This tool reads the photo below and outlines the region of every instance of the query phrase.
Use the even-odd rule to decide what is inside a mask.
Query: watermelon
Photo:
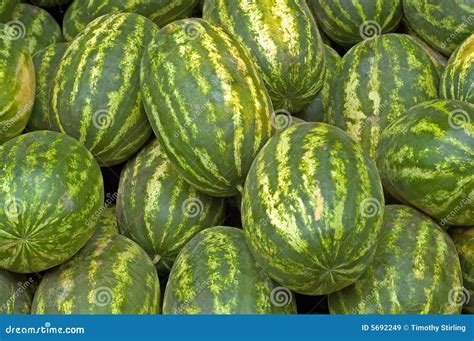
[[[279,286],[270,279],[255,262],[246,244],[242,230],[230,227],[216,226],[205,230],[197,234],[180,252],[172,269],[165,291],[163,307],[163,314],[283,314],[296,313],[295,300],[290,290]]]
[[[157,32],[156,25],[144,17],[136,14],[124,13],[104,16],[91,23],[83,33],[69,45],[58,67],[52,91],[52,108],[49,118],[52,128],[76,138],[88,148],[102,166],[112,166],[127,160],[142,147],[151,134],[151,129],[142,106],[139,84],[139,67],[145,46]],[[71,70],[75,71],[75,76],[71,77]]]
[[[326,66],[323,86],[315,98],[306,109],[297,114],[297,116],[309,122],[323,122],[325,116],[329,109],[329,99],[331,87],[338,73],[338,68],[341,63],[342,58],[340,56],[336,51],[325,44],[326,60]]]
[[[0,314],[29,314],[30,312],[33,295],[32,291],[34,279],[22,274],[17,274],[0,269]]]
[[[0,74],[0,145],[6,141],[20,134],[25,127],[30,117],[33,106],[35,93],[35,75],[34,66],[30,55],[23,46],[10,36],[0,35],[0,68],[2,71]]]
[[[323,295],[339,290],[355,282],[363,273],[373,258],[377,244],[383,216],[384,197],[381,182],[375,165],[366,152],[341,129],[322,123],[307,123],[296,125],[271,138],[258,155],[250,170],[244,189],[242,207],[242,221],[247,242],[252,253],[264,270],[277,282],[298,293],[310,295]]]
[[[452,294],[457,288],[462,287],[462,275],[459,261],[454,244],[446,233],[431,219],[413,208],[401,205],[390,205],[385,207],[380,243],[381,247],[378,248],[374,260],[359,280],[350,286],[329,296],[329,309],[332,314],[457,314],[461,312],[461,305],[455,303],[458,294]]]
[[[438,0],[403,0],[403,6],[405,15],[410,25],[416,33],[420,36],[431,46],[448,56],[450,56],[454,51],[474,30],[474,7],[471,0],[458,0],[454,1]]]
[[[382,130],[410,108],[415,105],[438,97],[439,78],[438,72],[430,57],[414,38],[407,35],[397,34],[388,34],[380,37],[365,41],[355,46],[344,56],[335,81],[331,89],[329,109],[327,123],[345,130],[370,153],[371,157],[375,158],[377,146]]]
[[[36,83],[36,91],[34,105],[27,127],[28,131],[45,130],[50,130],[49,115],[51,111],[51,92],[54,81],[57,68],[68,46],[68,43],[57,43],[49,46],[37,52],[33,57],[33,62],[35,67]]]
[[[453,240],[459,255],[461,267],[463,274],[463,287],[457,287],[457,299],[456,303],[460,305],[464,305],[463,312],[470,314],[474,314],[474,227],[458,227],[449,229],[449,232]]]
[[[116,206],[106,207],[104,206],[98,222],[96,226],[95,231],[94,237],[102,236],[107,235],[119,234],[119,229],[117,220],[116,215]]]
[[[89,23],[95,19],[90,15],[87,11],[84,5],[81,1],[75,0],[71,4],[66,11],[63,18],[62,32],[65,40],[70,42],[84,30],[88,23]]]
[[[150,45],[143,58],[141,72],[141,87],[146,111],[153,128],[163,148],[173,165],[185,180],[202,192],[214,196],[233,196],[239,193],[254,157],[272,134],[270,118],[272,111],[272,104],[260,75],[245,49],[222,30],[216,26],[202,19],[184,19],[172,23],[163,28]]]
[[[32,308],[32,314],[156,314],[160,312],[160,291],[159,280],[154,267],[151,261],[143,250],[134,242],[123,236],[116,234],[114,235],[106,235],[91,239],[82,250],[66,263],[47,272],[44,277],[34,297]]]
[[[451,57],[447,66],[441,79],[440,92],[441,97],[447,99],[452,99],[465,101],[474,104],[474,34],[472,34],[456,51]]]
[[[14,20],[21,24],[23,29],[21,41],[26,44],[31,55],[40,50],[52,44],[57,43],[63,40],[61,29],[53,17],[45,10],[39,7],[28,4],[20,3],[15,9],[12,15],[13,20]]]
[[[275,134],[278,134],[284,131],[288,128],[295,125],[303,123],[307,123],[306,121],[300,118],[292,116],[290,113],[286,112],[279,112],[274,114],[272,118],[272,125],[274,126],[275,130]]]
[[[0,23],[5,23],[11,20],[11,15],[13,12],[15,8],[20,2],[20,0],[4,0],[0,1]]]
[[[199,192],[188,184],[176,171],[165,154],[158,141],[154,140],[144,148],[131,160],[124,167],[120,180],[117,202],[117,216],[121,232],[139,244],[148,254],[161,272],[169,272],[178,253],[193,236],[205,228],[217,225],[224,221],[224,210],[225,200],[221,198],[213,198]]]
[[[224,28],[234,38],[249,52],[262,74],[275,109],[283,109],[293,113],[302,110],[313,100],[323,84],[325,63],[324,48],[317,26],[305,0],[287,0],[281,1],[255,0],[250,2],[241,2],[233,0],[204,0],[203,18]]]
[[[71,2],[71,0],[31,0],[32,3],[37,6],[46,7],[54,7],[63,5],[67,4]]]
[[[402,4],[402,0],[308,0],[309,4],[313,7],[313,11],[320,26],[327,35],[339,45],[349,47],[363,40],[373,38],[396,30],[403,16]]]
[[[474,106],[466,102],[450,100],[435,100],[418,105],[410,109],[401,117],[386,128],[382,135],[378,150],[377,162],[385,189],[400,201],[416,207],[439,221],[442,226],[449,225],[474,225],[474,154]]]
[[[29,273],[42,271],[63,263],[76,253],[87,241],[92,236],[97,220],[91,219],[101,206],[103,201],[103,181],[99,166],[90,153],[74,139],[63,134],[47,131],[41,131],[22,135],[11,140],[0,146],[0,178],[2,182],[0,186],[0,268],[19,273]]]

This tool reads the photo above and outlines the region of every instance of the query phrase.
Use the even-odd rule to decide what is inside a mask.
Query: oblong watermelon
[[[462,287],[462,276],[461,269],[455,246],[447,234],[433,220],[411,207],[399,205],[391,205],[385,207],[384,217],[379,248],[377,250],[374,261],[360,279],[351,286],[329,296],[329,309],[332,314],[460,314],[462,305],[456,303],[459,293],[453,294],[456,289]]]
[[[452,99],[465,101],[474,104],[474,34],[472,34],[455,52],[451,57],[446,67],[441,79],[440,92],[440,97],[447,99]]]
[[[247,49],[261,72],[273,103],[275,109],[282,109],[295,113],[303,109],[313,100],[323,84],[325,64],[324,47],[317,26],[305,0],[288,0],[280,1],[256,0],[249,2],[230,0],[204,0],[203,18],[222,27]]]
[[[0,145],[6,141],[20,134],[26,126],[31,114],[34,102],[35,92],[35,72],[33,63],[30,55],[27,51],[25,47],[4,35],[0,35],[0,63],[2,71],[0,74]]]
[[[29,273],[42,271],[63,263],[78,251],[93,234],[97,219],[92,219],[103,203],[103,181],[99,166],[90,153],[74,139],[62,134],[46,131],[25,134],[15,138],[0,146],[0,178],[2,182],[0,189],[0,268],[19,273]]]
[[[273,279],[296,292],[311,295],[327,294],[341,289],[351,284],[360,277],[373,258],[377,244],[382,221],[384,200],[382,187],[376,167],[366,152],[341,129],[321,123],[306,123],[296,125],[271,138],[259,154],[252,166],[245,184],[242,206],[242,221],[247,242],[256,260]]]
[[[214,196],[232,196],[237,194],[244,181],[254,157],[272,134],[272,127],[270,120],[272,109],[271,101],[255,66],[244,48],[218,27],[201,19],[185,19],[171,23],[163,28],[150,45],[143,58],[141,72],[141,87],[146,111],[154,131],[166,153],[177,170],[187,181],[203,193]]]
[[[280,287],[267,276],[255,262],[246,244],[242,230],[230,227],[217,226],[207,229],[199,233],[182,249],[172,269],[165,291],[163,307],[163,314],[275,314],[296,313],[295,300],[290,290]],[[287,296],[278,298],[278,294]]]
[[[449,57],[454,51],[474,30],[474,7],[471,0],[457,0],[453,1],[439,0],[403,0],[403,6],[405,15],[412,28],[429,44]]]
[[[437,70],[428,54],[412,36],[398,34],[388,34],[380,37],[365,41],[355,46],[344,56],[336,79],[331,89],[330,106],[326,122],[345,130],[370,153],[371,157],[375,158],[377,146],[382,130],[410,108],[415,105],[438,97],[439,77]]]
[[[5,314],[30,314],[30,312],[33,296],[33,291],[32,291],[34,279],[32,277],[28,277],[22,274],[17,274],[0,269],[0,315]]]
[[[466,102],[447,100],[435,100],[418,105],[410,109],[401,117],[386,128],[382,135],[378,150],[377,163],[385,189],[402,202],[411,204],[439,221],[442,226],[451,225],[474,225],[474,200],[472,200],[474,193],[474,106]]]
[[[66,41],[71,41],[82,32],[89,23],[95,19],[89,14],[84,5],[81,1],[75,0],[71,4],[66,11],[63,18],[62,32],[64,37]]]
[[[91,239],[81,251],[64,264],[47,272],[40,284],[34,297],[32,308],[32,314],[156,314],[160,312],[160,291],[159,280],[154,267],[147,255],[137,244],[123,236],[117,234],[113,235],[106,235]]]
[[[142,99],[139,86],[139,70],[144,48],[157,31],[156,25],[145,17],[134,14],[124,13],[104,16],[91,23],[83,33],[71,43],[60,62],[52,90],[52,110],[49,118],[52,128],[76,138],[88,148],[103,167],[118,164],[128,159],[143,146],[152,132],[141,103]],[[76,77],[71,77],[71,72],[75,73]]]
[[[373,38],[396,30],[403,16],[402,4],[402,0],[308,0],[309,4],[313,7],[318,23],[327,35],[339,45],[349,47],[363,40]]]
[[[139,244],[150,256],[158,269],[168,273],[177,255],[184,245],[196,234],[205,228],[221,224],[224,220],[224,210],[225,200],[221,198],[213,198],[199,192],[186,182],[176,171],[165,154],[158,141],[154,140],[144,148],[124,166],[120,179],[117,202],[117,216],[121,232]]]

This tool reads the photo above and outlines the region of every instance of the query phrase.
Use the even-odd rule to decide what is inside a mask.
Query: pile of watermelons
[[[386,314],[390,313],[449,314],[474,313],[474,1],[468,0],[123,0],[36,0],[28,2],[0,0],[0,313],[184,314],[303,313]]]

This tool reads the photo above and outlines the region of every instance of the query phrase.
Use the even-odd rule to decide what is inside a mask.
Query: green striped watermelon
[[[25,134],[15,138],[0,146],[0,178],[2,182],[0,188],[0,268],[19,273],[29,273],[41,271],[63,263],[78,251],[92,235],[97,221],[91,218],[103,203],[103,181],[99,166],[90,153],[75,140],[63,134],[47,131],[42,131]]]
[[[270,279],[255,262],[246,244],[242,230],[230,227],[217,226],[207,229],[196,235],[180,252],[172,269],[165,291],[163,309],[163,314],[277,314],[296,313],[295,300],[290,290],[279,286]]]
[[[244,2],[232,0],[204,0],[203,18],[222,27],[246,48],[249,52],[262,74],[275,109],[282,109],[292,112],[297,112],[305,108],[314,98],[322,86],[325,66],[324,47],[317,26],[305,0],[286,0],[282,1],[268,0],[255,0],[248,2]]]
[[[447,66],[441,79],[440,94],[442,98],[460,100],[474,104],[474,34],[472,34],[455,52],[451,57]]]
[[[70,44],[59,64],[52,92],[52,111],[49,117],[50,123],[53,128],[76,138],[88,148],[103,167],[118,164],[128,159],[143,146],[152,132],[142,105],[139,80],[140,61],[145,47],[157,31],[156,25],[145,17],[134,14],[120,14],[104,16],[91,23],[85,31]],[[75,77],[70,76],[73,70]]]
[[[448,56],[452,54],[457,47],[474,31],[474,6],[471,0],[458,0],[454,1],[438,0],[403,0],[403,6],[405,15],[410,25],[414,31],[433,47]]]
[[[457,288],[462,287],[462,273],[455,247],[448,235],[433,221],[428,217],[411,207],[399,205],[391,205],[385,207],[384,218],[380,241],[381,246],[377,250],[374,260],[367,270],[355,284],[329,296],[329,306],[331,314],[456,314],[461,312],[461,305],[455,303],[460,293],[455,292]]]
[[[20,0],[1,0],[0,3],[0,23],[6,23],[12,19],[12,17],[11,16],[15,8],[20,2]]]
[[[144,251],[136,244],[127,238],[118,234],[113,235],[106,235],[91,239],[82,250],[66,263],[47,272],[44,277],[34,297],[32,309],[32,314],[156,314],[160,312],[160,289],[158,276],[152,263]]]
[[[324,122],[324,117],[327,113],[329,109],[329,99],[331,87],[338,73],[338,69],[342,59],[338,53],[332,48],[326,45],[325,44],[326,60],[326,66],[323,86],[315,98],[308,107],[296,115],[301,118],[309,122]]]
[[[118,220],[121,232],[139,244],[153,260],[158,269],[168,273],[178,253],[193,236],[205,228],[217,225],[224,221],[224,210],[225,200],[221,198],[213,198],[199,192],[181,178],[166,156],[158,141],[154,140],[143,149],[138,155],[128,162],[121,173],[117,203]]]
[[[382,130],[411,107],[419,103],[438,98],[439,77],[437,70],[426,52],[412,36],[398,34],[389,34],[362,42],[350,50],[344,57],[337,77],[331,89],[330,106],[327,122],[345,130],[370,153],[371,157],[375,158],[376,150]]]
[[[25,127],[30,117],[33,106],[35,93],[35,75],[34,66],[30,56],[25,47],[20,44],[10,36],[0,35],[0,74],[0,145],[6,141],[20,134]]]
[[[39,7],[23,3],[21,4],[17,5],[11,17],[20,25],[21,41],[27,45],[29,51],[32,55],[38,51],[52,44],[57,43],[63,40],[61,29],[53,17],[45,10]]]
[[[384,200],[382,187],[376,167],[364,150],[341,129],[321,123],[307,123],[296,125],[273,137],[260,152],[252,166],[245,184],[242,207],[242,221],[247,242],[256,260],[273,279],[298,293],[313,295],[327,294],[341,289],[351,284],[360,277],[372,260],[377,244],[382,221]]]
[[[391,194],[399,200],[414,206],[440,221],[442,226],[449,225],[474,225],[474,150],[474,106],[466,102],[447,100],[435,100],[415,106],[409,110],[401,117],[386,128],[382,135],[378,150],[377,162],[384,186]]]
[[[71,41],[83,31],[87,25],[89,23],[95,19],[87,12],[84,4],[77,0],[73,1],[66,11],[63,18],[62,32],[64,37],[67,41]]]
[[[104,207],[101,215],[96,226],[95,231],[94,237],[96,238],[100,236],[107,235],[119,234],[119,229],[117,220],[116,215],[116,209],[115,205],[110,207]]]
[[[470,314],[474,314],[474,227],[459,227],[449,229],[449,232],[453,240],[459,255],[461,266],[463,273],[463,288],[458,287],[457,304],[464,304],[463,312]]]
[[[349,47],[363,40],[373,38],[382,34],[392,32],[396,30],[403,16],[402,4],[402,0],[308,0],[309,4],[313,7],[313,11],[317,19],[318,23],[327,35],[339,45]]]
[[[5,314],[29,314],[30,312],[33,295],[33,291],[32,291],[34,279],[22,274],[17,274],[0,269],[0,315]]]
[[[55,78],[57,68],[68,46],[68,43],[59,43],[48,46],[44,49],[37,52],[33,57],[33,62],[35,67],[36,81],[36,92],[34,106],[27,127],[28,131],[45,130],[50,130],[49,117],[51,110],[51,93]]]
[[[163,148],[174,166],[184,179],[204,193],[215,196],[232,196],[238,194],[254,157],[272,134],[270,119],[272,108],[270,99],[256,68],[244,48],[218,27],[202,19],[184,19],[170,24],[163,28],[150,45],[143,58],[141,72],[141,85],[145,108],[155,133],[158,137]]]

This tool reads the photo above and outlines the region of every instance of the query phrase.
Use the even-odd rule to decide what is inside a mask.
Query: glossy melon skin
[[[32,308],[32,314],[158,314],[160,310],[160,289],[158,276],[152,263],[144,251],[134,242],[123,236],[116,234],[98,236],[90,240],[83,249],[66,263],[47,272],[44,277],[35,295]]]
[[[298,293],[313,295],[327,294],[341,289],[355,282],[363,273],[372,260],[376,249],[383,216],[384,197],[381,182],[375,165],[366,152],[341,129],[321,123],[307,123],[296,125],[273,137],[258,155],[252,166],[245,184],[242,206],[242,221],[247,242],[252,253],[259,264],[274,280]]]
[[[88,24],[94,20],[94,19],[88,12],[83,4],[79,1],[73,1],[66,11],[63,18],[63,22],[62,29],[63,35],[66,41],[70,42],[82,32]]]
[[[462,281],[462,272],[455,246],[447,234],[432,219],[411,207],[399,205],[390,205],[385,207],[384,220],[381,234],[380,245],[375,255],[374,260],[360,279],[352,285],[329,296],[329,306],[331,314],[460,314],[462,305],[456,303],[461,293]]]
[[[5,314],[30,314],[31,305],[33,297],[33,284],[34,280],[32,276],[28,277],[22,274],[17,274],[0,269],[0,315]]]
[[[15,138],[0,146],[0,178],[2,182],[0,189],[0,268],[19,273],[31,273],[45,270],[63,263],[77,252],[93,234],[97,220],[95,214],[103,204],[103,181],[99,166],[90,153],[75,140],[63,134],[47,131],[42,131],[25,134]]]
[[[474,194],[474,140],[472,136],[474,129],[474,106],[466,102],[447,100],[435,100],[418,105],[410,109],[401,117],[384,130],[378,149],[377,163],[385,189],[399,200],[416,207],[436,219],[443,226],[455,225],[470,226],[474,224],[474,202],[470,199]]]
[[[202,19],[186,19],[174,22],[162,29],[149,46],[143,58],[141,72],[141,89],[147,114],[155,133],[172,164],[185,180],[202,192],[211,196],[226,197],[238,194],[253,160],[255,156],[272,134],[273,128],[270,119],[273,111],[271,102],[260,75],[245,49],[221,29]]]
[[[181,251],[172,269],[165,291],[163,310],[163,314],[287,314],[296,313],[296,307],[293,295],[288,289],[279,286],[269,278],[255,262],[246,244],[242,230],[231,227],[216,226],[205,230],[197,234]],[[277,298],[278,293],[283,296]]]

